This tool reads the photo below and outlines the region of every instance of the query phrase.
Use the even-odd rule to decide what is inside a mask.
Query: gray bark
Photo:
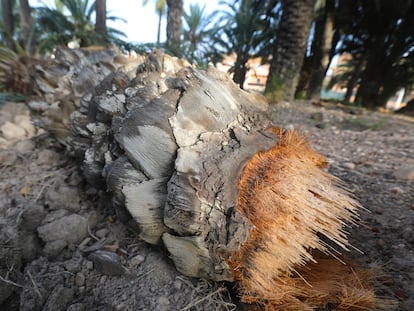
[[[33,20],[31,14],[31,9],[28,0],[21,0],[19,1],[20,5],[19,9],[20,21],[20,25],[21,23],[25,51],[30,54],[32,53],[33,45],[33,35],[34,31],[33,26]]]
[[[5,44],[9,49],[14,50],[15,48],[13,40],[13,36],[14,30],[13,21],[12,6],[13,2],[10,0],[2,0],[1,4],[2,6],[2,14],[4,31],[2,35],[4,39]]]
[[[316,0],[308,0],[304,1],[292,0],[281,1],[283,11],[279,27],[278,27],[275,45],[266,87],[266,93],[273,94],[276,100],[284,100],[289,101],[293,100],[299,78],[300,71],[302,66],[306,50],[308,37],[313,16],[313,9]]]
[[[183,4],[183,0],[167,0],[167,47],[169,51],[175,55],[180,56],[181,52],[180,50],[182,29]]]
[[[106,0],[96,0],[95,4],[96,20],[95,27],[95,31],[98,36],[98,41],[104,43],[105,43],[107,35],[106,16]]]

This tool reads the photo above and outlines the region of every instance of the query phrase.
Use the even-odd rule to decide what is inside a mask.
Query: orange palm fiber
[[[313,288],[302,274],[302,267],[309,263],[317,263],[311,251],[317,249],[326,254],[335,254],[336,250],[320,239],[320,234],[346,250],[349,246],[345,228],[357,220],[357,211],[360,205],[338,179],[321,169],[326,166],[326,159],[311,149],[303,136],[291,131],[283,132],[273,127],[269,130],[280,137],[279,143],[268,150],[256,153],[248,162],[245,167],[239,183],[239,191],[237,209],[252,225],[249,239],[241,246],[240,251],[233,255],[230,261],[235,269],[235,273],[241,285],[242,297],[246,302],[283,301],[288,297],[301,303],[303,294],[317,297],[324,296],[317,288]],[[308,287],[304,288],[296,286],[301,279]],[[307,310],[304,305],[299,310]]]

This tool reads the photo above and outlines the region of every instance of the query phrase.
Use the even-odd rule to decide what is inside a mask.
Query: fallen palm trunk
[[[211,280],[237,282],[242,300],[269,310],[312,310],[330,305],[339,310],[363,310],[374,307],[375,299],[365,274],[338,261],[337,248],[347,249],[348,245],[345,228],[355,220],[359,206],[338,179],[325,172],[326,159],[311,149],[300,134],[273,127],[267,114],[267,103],[260,97],[243,92],[224,74],[212,68],[206,71],[198,71],[182,61],[155,51],[141,62],[133,75],[118,71],[112,73],[80,98],[80,108],[70,114],[70,133],[63,141],[72,153],[82,157],[85,177],[91,184],[103,186],[111,193],[114,207],[120,213],[126,208],[141,229],[140,238],[152,244],[163,244],[168,250],[178,270],[189,276],[206,278]]]

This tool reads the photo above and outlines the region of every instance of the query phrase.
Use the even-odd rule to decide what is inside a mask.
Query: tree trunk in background
[[[310,27],[313,16],[313,11],[315,0],[282,0],[282,15],[280,24],[278,29],[276,42],[274,47],[273,58],[270,65],[270,70],[266,88],[266,93],[270,99],[278,100],[282,99],[288,101],[293,100],[305,54]]]
[[[360,59],[355,58],[355,67],[352,75],[350,78],[347,83],[345,96],[343,102],[347,104],[350,104],[354,89],[358,82],[363,63],[364,62]]]
[[[19,9],[20,23],[21,25],[25,51],[30,54],[33,52],[33,30],[34,32],[33,25],[33,20],[31,14],[31,9],[29,5],[29,1],[27,0],[20,0],[19,2],[20,4]]]
[[[183,0],[167,0],[167,7],[168,5],[167,14],[167,49],[172,53],[177,56],[181,55],[180,49],[181,43],[182,26],[183,6]]]
[[[381,81],[383,81],[382,77],[385,73],[385,69],[380,65],[386,63],[385,49],[382,42],[376,42],[370,49],[369,54],[366,58],[366,63],[363,69],[362,75],[360,76],[361,80],[356,96],[356,103],[368,108],[373,108],[381,105],[383,103],[379,102],[382,84]]]
[[[319,101],[323,81],[330,62],[330,52],[332,44],[334,19],[333,13],[334,7],[334,0],[322,0],[323,3],[317,8],[315,20],[314,38],[312,44],[312,58],[310,72],[309,85],[306,96],[309,99],[313,101]]]
[[[243,89],[243,86],[245,81],[247,69],[245,63],[246,65],[247,60],[243,59],[240,59],[239,55],[238,54],[234,67],[234,72],[233,81],[240,86],[241,89]]]
[[[162,16],[162,12],[158,12],[158,20],[157,37],[157,45],[155,46],[159,47],[160,46],[161,30]]]
[[[95,28],[95,32],[100,43],[105,43],[106,41],[107,36],[106,15],[106,0],[96,0],[95,5],[96,19]]]
[[[12,7],[13,1],[11,0],[2,0],[1,5],[2,3],[2,15],[4,31],[3,35],[4,39],[4,42],[7,47],[13,50],[15,50],[14,42],[13,42],[12,38],[14,30],[13,23]]]

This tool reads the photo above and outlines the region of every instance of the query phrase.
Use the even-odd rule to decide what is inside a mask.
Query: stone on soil
[[[14,120],[14,124],[15,122],[17,125],[25,130],[28,137],[30,137],[34,136],[36,132],[36,128],[34,126],[31,121],[30,116],[26,115],[17,115]]]
[[[62,240],[57,240],[53,241],[46,243],[43,250],[43,254],[49,259],[53,259],[57,257],[61,252],[68,244],[66,241]]]
[[[122,275],[126,273],[126,269],[122,265],[120,262],[120,257],[115,253],[107,251],[102,250],[98,250],[89,255],[87,258],[93,262],[95,268],[101,273],[107,275]]]
[[[410,166],[403,166],[396,170],[394,173],[395,178],[399,179],[408,180],[414,180],[414,165]]]
[[[1,126],[0,131],[2,132],[3,136],[6,140],[12,141],[17,140],[21,140],[25,138],[27,134],[25,130],[21,127],[15,124],[8,121],[7,121]]]
[[[28,139],[24,139],[26,140],[19,141],[15,146],[15,150],[23,154],[31,152],[35,149],[35,144],[32,140]]]
[[[74,244],[78,243],[88,235],[88,221],[85,217],[75,214],[63,217],[41,226],[38,229],[39,236],[43,241],[48,242],[59,240],[63,240],[70,244]]]

